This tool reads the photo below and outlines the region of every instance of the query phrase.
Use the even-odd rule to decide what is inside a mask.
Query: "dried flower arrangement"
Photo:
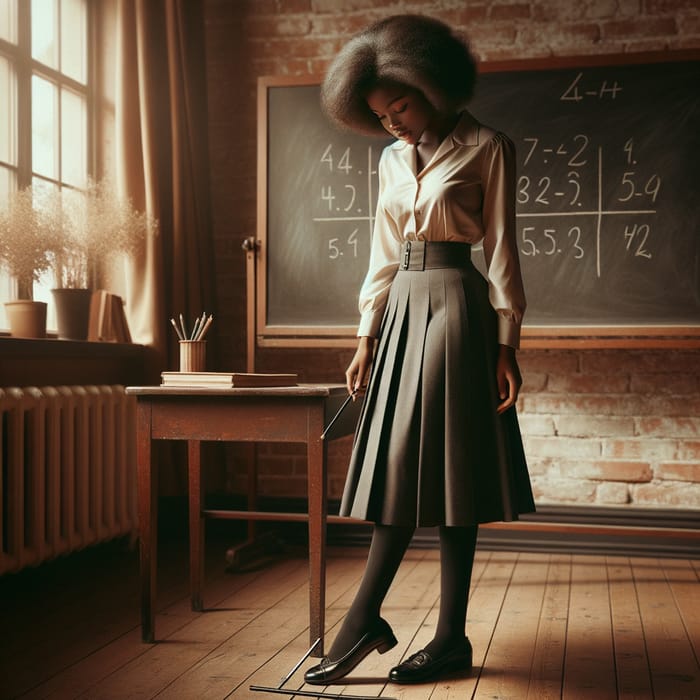
[[[154,218],[137,210],[130,200],[118,196],[115,188],[109,178],[99,181],[89,181],[86,190],[51,191],[38,188],[28,188],[10,193],[5,207],[0,209],[0,259],[18,283],[18,298],[31,299],[33,282],[38,281],[45,272],[54,269],[57,287],[80,288],[95,286],[101,266],[118,254],[135,255],[148,237],[157,233],[159,223]]]
[[[33,299],[33,283],[39,280],[42,274],[50,270],[54,261],[54,252],[59,244],[59,236],[53,224],[53,216],[49,213],[48,200],[46,193],[28,188],[9,193],[6,206],[0,209],[0,259],[17,282],[17,299]]]
[[[157,234],[158,222],[151,216],[137,210],[129,199],[119,197],[111,180],[104,179],[100,181],[90,180],[86,189],[81,191],[64,191],[60,197],[60,205],[50,207],[50,217],[53,221],[60,243],[54,250],[57,286],[69,288],[96,287],[102,265],[119,254],[134,255],[140,250],[148,236]]]

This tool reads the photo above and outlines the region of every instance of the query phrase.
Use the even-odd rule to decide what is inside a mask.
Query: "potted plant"
[[[158,223],[150,216],[137,210],[129,199],[119,197],[111,180],[104,179],[99,181],[90,180],[85,190],[64,190],[51,208],[53,225],[59,242],[54,251],[55,269],[57,288],[52,291],[55,304],[60,338],[83,339],[87,338],[91,294],[98,286],[106,265],[119,255],[134,255],[140,250],[147,236],[156,232]]]
[[[0,261],[14,278],[17,286],[16,299],[5,304],[11,335],[25,337],[46,337],[46,302],[33,301],[33,283],[51,269],[56,245],[54,230],[42,204],[44,196],[30,187],[9,193],[5,208],[0,208]]]

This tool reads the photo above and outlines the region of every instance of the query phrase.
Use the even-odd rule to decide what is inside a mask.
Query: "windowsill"
[[[0,336],[0,387],[17,386],[41,386],[71,384],[139,384],[148,383],[147,370],[153,350],[143,345],[65,340],[54,338],[37,339]]]
[[[24,354],[52,356],[57,352],[64,354],[78,354],[87,353],[100,356],[111,356],[115,353],[120,354],[125,354],[142,352],[144,346],[132,343],[123,343],[88,341],[59,339],[49,333],[46,338],[24,338],[7,335],[0,333],[0,358],[4,357],[7,352],[20,352]]]

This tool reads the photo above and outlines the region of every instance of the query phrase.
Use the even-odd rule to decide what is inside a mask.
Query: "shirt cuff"
[[[506,345],[518,349],[520,345],[520,341],[521,329],[520,324],[514,323],[511,319],[499,314],[498,317],[498,340],[499,344]]]
[[[369,310],[361,314],[361,318],[357,333],[357,337],[369,336],[374,338],[378,337],[382,319],[383,312]]]

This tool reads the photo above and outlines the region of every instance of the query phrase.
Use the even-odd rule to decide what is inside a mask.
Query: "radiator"
[[[48,559],[135,531],[137,526],[135,450],[135,399],[126,395],[122,386],[55,386],[0,389],[1,472],[0,493],[0,575],[42,563]]]

